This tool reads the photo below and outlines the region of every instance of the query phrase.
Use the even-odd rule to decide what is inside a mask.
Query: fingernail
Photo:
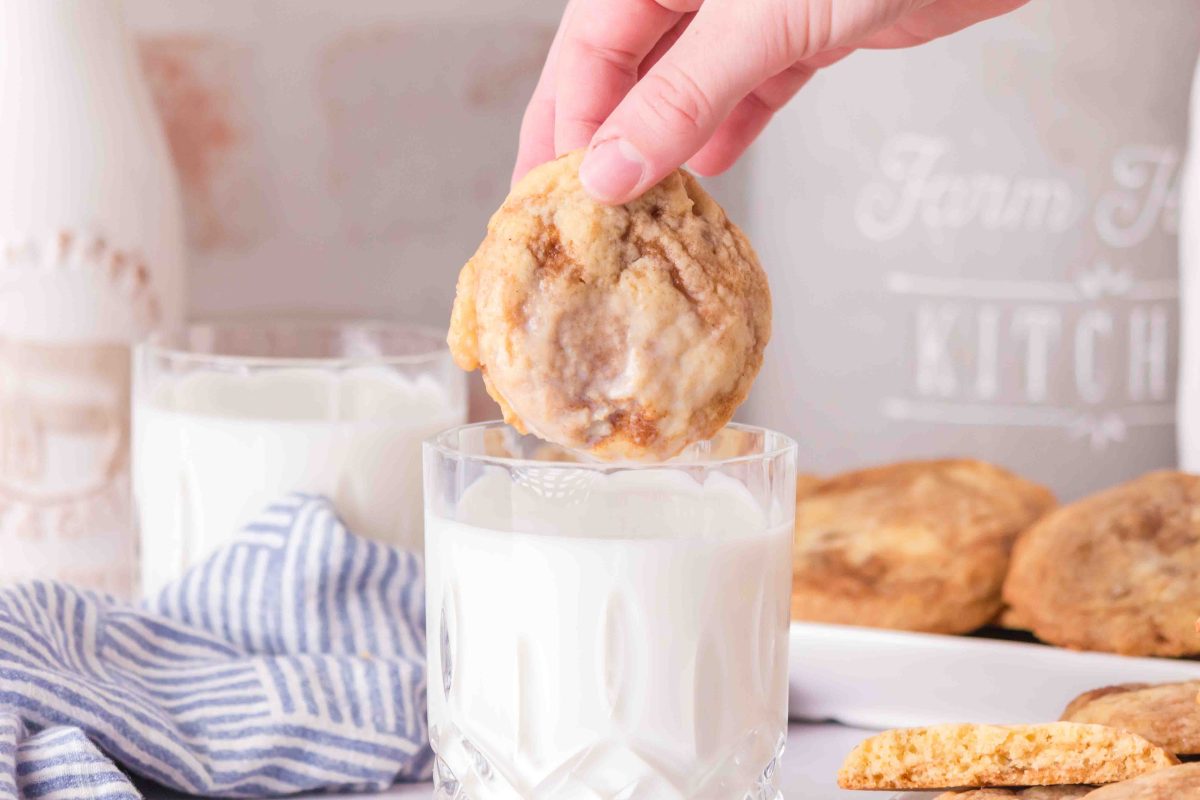
[[[611,139],[593,146],[585,156],[581,165],[579,174],[582,185],[589,194],[602,202],[615,204],[626,201],[638,186],[645,171],[645,160],[633,145],[622,139]]]

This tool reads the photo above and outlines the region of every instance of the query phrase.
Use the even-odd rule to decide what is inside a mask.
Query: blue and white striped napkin
[[[432,755],[427,742],[424,607],[421,562],[415,555],[350,534],[326,499],[296,494],[271,507],[233,541],[140,608],[52,582],[37,582],[0,591],[0,798],[121,799],[140,796],[122,770],[187,793],[212,797],[262,797],[314,790],[379,790],[399,780],[424,780],[430,775]]]

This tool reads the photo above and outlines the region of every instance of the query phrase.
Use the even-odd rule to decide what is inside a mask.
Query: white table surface
[[[833,724],[793,724],[789,730],[788,744],[783,760],[781,788],[785,800],[886,800],[894,793],[852,792],[839,789],[836,784],[836,772],[844,757],[859,741],[870,735],[870,731]],[[428,800],[432,795],[432,784],[409,784],[397,786],[383,793],[346,795],[342,797],[358,800],[377,798],[381,800],[395,800],[399,798]],[[148,786],[144,787],[147,800],[174,800],[185,796]],[[299,795],[294,800],[329,800],[340,796],[329,794]]]
[[[781,788],[785,800],[846,800],[851,797],[860,800],[884,800],[890,793],[849,792],[836,787],[836,772],[844,757],[854,746],[872,732],[832,724],[793,724],[789,731],[788,743],[783,762]],[[431,784],[399,785],[384,793],[372,795],[354,795],[355,798],[420,798],[424,800],[432,796]],[[333,794],[305,796],[314,800],[329,800]],[[148,794],[151,799],[156,795]]]

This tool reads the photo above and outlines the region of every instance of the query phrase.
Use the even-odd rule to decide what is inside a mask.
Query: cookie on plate
[[[1088,800],[1195,800],[1200,797],[1200,763],[1190,763],[1157,771],[1121,783],[1117,783],[1097,789],[1087,795]]]
[[[481,369],[488,392],[499,404],[507,421],[519,430],[606,459],[660,459],[675,455],[692,442],[709,439],[731,418],[758,372],[770,332],[771,301],[766,277],[748,240],[690,174],[677,169],[639,199],[615,208],[597,203],[585,193],[577,175],[583,152],[578,150],[531,170],[515,187],[489,223],[487,237],[460,273],[448,341],[457,364],[466,370]]]
[[[999,627],[1018,632],[1029,632],[1029,626],[1012,607],[1005,606],[993,623]]]
[[[993,620],[1001,608],[1000,592],[1012,544],[1017,536],[1055,503],[1050,491],[999,467],[973,459],[904,462],[847,473],[804,487],[797,500],[792,614],[794,619],[942,633],[959,633],[973,630]]]
[[[1200,602],[1200,476],[1165,471],[1153,473],[1057,509],[1021,536],[1015,548],[1003,595],[1019,619],[1044,641],[1067,647],[1139,655],[1172,656],[1200,654],[1200,636],[1193,625]]]
[[[1018,798],[1022,800],[1071,800],[1084,797],[1095,788],[1088,786],[1070,785],[1066,786],[1044,786],[1021,789],[1002,789],[990,788],[948,792],[939,796],[936,800],[1003,800],[1003,798]]]
[[[846,758],[837,776],[841,788],[873,790],[941,789],[956,787],[1017,787],[1077,784],[1104,784],[1124,780],[1178,763],[1177,758],[1135,734],[1103,726],[1066,722],[1011,726],[951,724],[920,728],[885,731],[860,743]]]
[[[1135,683],[1118,685],[1089,691],[1071,701],[1063,713],[1062,720],[1106,725],[1133,732],[1177,755],[1200,755],[1200,705],[1197,701],[1200,684],[1198,680],[1174,683],[1155,684]]]

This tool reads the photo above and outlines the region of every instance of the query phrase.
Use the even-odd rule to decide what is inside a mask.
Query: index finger
[[[579,6],[566,30],[558,58],[555,119],[555,149],[558,155],[587,145],[601,124],[637,82],[639,66],[656,44],[686,13],[695,11],[704,0],[578,0]]]

